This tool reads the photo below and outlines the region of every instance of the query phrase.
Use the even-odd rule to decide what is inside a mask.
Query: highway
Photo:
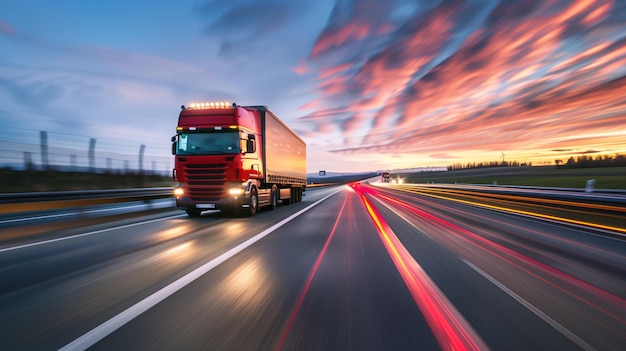
[[[93,220],[79,214],[0,220],[0,349],[8,350],[394,350],[621,350],[626,344],[626,213],[621,203],[581,210],[572,204],[523,201],[493,196],[467,189],[463,193],[411,186],[360,183],[307,190],[302,202],[261,211],[251,218],[228,218],[214,211],[192,219],[177,209],[161,208],[106,220]]]

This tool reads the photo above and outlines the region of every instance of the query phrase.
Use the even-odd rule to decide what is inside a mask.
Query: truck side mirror
[[[246,142],[246,153],[252,153],[256,152],[255,134],[248,134],[248,139]]]
[[[172,144],[171,147],[171,151],[172,155],[175,155],[176,153],[176,136],[173,136],[171,139]]]
[[[256,152],[256,144],[254,139],[250,140],[247,140],[246,143],[246,153],[252,153]]]

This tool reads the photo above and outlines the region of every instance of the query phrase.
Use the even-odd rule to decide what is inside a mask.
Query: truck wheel
[[[247,213],[249,216],[253,216],[256,214],[258,206],[258,200],[257,191],[255,187],[253,187],[250,192],[249,207]]]
[[[199,217],[202,211],[197,209],[187,209],[186,212],[189,217]]]
[[[277,208],[278,204],[278,189],[274,187],[275,188],[272,188],[270,196],[270,204],[269,208],[272,210],[274,210]]]
[[[297,202],[301,202],[302,200],[302,188],[297,188],[296,193],[297,198]]]

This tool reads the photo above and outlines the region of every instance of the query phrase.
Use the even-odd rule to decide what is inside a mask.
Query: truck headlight
[[[229,194],[232,195],[242,195],[244,191],[244,189],[240,188],[233,188],[229,189]]]
[[[182,188],[175,188],[174,190],[174,194],[176,197],[180,197],[184,195],[184,189]]]

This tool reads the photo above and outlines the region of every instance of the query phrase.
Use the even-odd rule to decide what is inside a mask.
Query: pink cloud
[[[301,66],[297,66],[292,69],[294,73],[295,73],[301,76],[305,75],[311,72],[311,70],[309,67],[302,65]]]
[[[9,24],[0,20],[0,32],[10,36],[14,36],[16,33],[16,32],[13,27]]]
[[[343,73],[353,66],[353,64],[351,63],[344,63],[346,64],[341,64],[333,67],[325,68],[320,69],[319,75],[319,79],[324,80],[339,74]]]

